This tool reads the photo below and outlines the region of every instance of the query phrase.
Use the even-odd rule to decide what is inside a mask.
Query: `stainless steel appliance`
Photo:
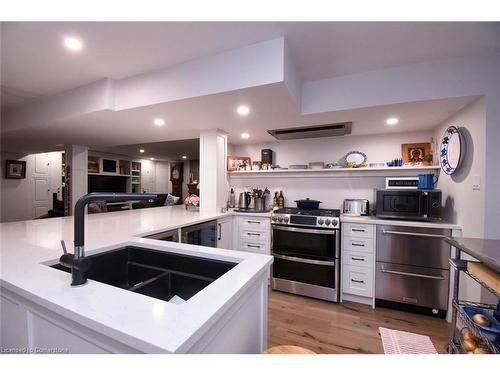
[[[214,220],[182,228],[181,231],[181,242],[184,243],[212,247],[217,247],[217,221]]]
[[[417,189],[418,187],[419,178],[418,176],[416,177],[386,177],[385,188],[388,189]]]
[[[161,240],[164,241],[179,242],[179,231],[180,230],[176,229],[175,230],[165,231],[167,232],[162,232],[146,236],[144,238]]]
[[[271,217],[272,221],[272,253],[274,257],[271,282],[272,289],[333,301],[337,301],[339,296],[340,236],[340,210],[329,210],[325,209],[313,210],[304,210],[296,208],[283,208],[274,211]]]
[[[442,229],[400,226],[377,225],[376,243],[376,280],[375,295],[377,305],[388,306],[387,302],[395,303],[399,307],[411,305],[420,310],[444,317],[448,306],[449,271],[450,246],[442,240],[451,235],[451,231],[447,229]]]
[[[251,200],[251,194],[248,192],[243,192],[239,194],[238,208],[242,209],[246,209],[250,206]]]
[[[366,199],[344,199],[343,204],[343,212],[344,214],[353,215],[369,215],[369,201]]]
[[[382,218],[413,220],[430,221],[437,221],[441,220],[441,206],[442,194],[440,190],[429,190],[391,189],[376,190],[376,216]]]

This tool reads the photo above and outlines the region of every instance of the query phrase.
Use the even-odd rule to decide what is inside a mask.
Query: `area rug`
[[[379,327],[379,329],[385,354],[437,354],[436,350],[428,336],[402,331],[394,330],[382,327]]]

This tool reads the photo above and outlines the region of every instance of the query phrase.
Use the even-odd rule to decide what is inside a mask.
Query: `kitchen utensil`
[[[324,162],[310,162],[309,164],[309,168],[312,169],[323,169],[325,166]]]
[[[298,208],[301,209],[317,209],[319,208],[319,204],[323,202],[315,200],[313,200],[307,198],[304,200],[295,200],[296,203]]]
[[[254,200],[254,210],[257,211],[264,211],[265,209],[265,198],[259,197],[255,197]]]
[[[289,169],[308,169],[308,165],[291,165],[290,164]]]
[[[418,176],[419,180],[418,185],[418,189],[434,189],[434,185],[437,183],[438,179],[434,174],[419,174]]]
[[[358,216],[365,215],[369,215],[369,201],[366,199],[344,199],[343,204],[343,212],[345,215]]]
[[[248,208],[251,202],[251,196],[249,192],[243,192],[239,194],[239,201],[238,206],[240,209],[244,209]]]

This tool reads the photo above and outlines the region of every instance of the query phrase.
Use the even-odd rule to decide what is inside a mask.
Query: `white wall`
[[[35,173],[35,165],[37,155],[50,163],[47,169],[47,175],[50,180],[49,184],[51,191],[47,194],[49,201],[49,207],[52,207],[52,192],[56,192],[61,189],[61,152],[55,152],[51,153],[23,155],[14,153],[7,153],[3,152],[1,155],[1,164],[0,168],[1,180],[1,193],[0,222],[6,222],[24,220],[30,220],[36,217],[34,210],[34,188],[33,177]],[[21,160],[26,162],[26,179],[5,179],[5,160]]]
[[[261,149],[270,147],[275,153],[275,163],[287,168],[291,164],[307,164],[314,161],[334,162],[342,159],[348,151],[357,150],[364,152],[367,156],[368,162],[384,162],[401,156],[401,144],[408,143],[431,142],[432,130],[414,133],[402,133],[371,136],[350,136],[276,142],[272,143],[245,145],[232,145],[231,148],[235,155],[249,156],[254,160],[261,160]],[[374,189],[383,188],[385,184],[385,177],[366,177],[361,174],[357,177],[313,178],[261,178],[241,179],[231,176],[230,183],[237,193],[248,187],[268,187],[272,192],[283,189],[283,193],[285,197],[285,205],[295,207],[294,200],[308,198],[320,200],[322,208],[341,208],[343,199],[350,198],[360,198],[369,199],[370,203],[374,203]]]
[[[462,225],[462,233],[463,237],[485,238],[485,189],[484,189],[486,166],[486,99],[482,97],[457,113],[437,127],[435,131],[435,138],[438,143],[449,126],[459,127],[464,137],[466,145],[466,151],[460,167],[455,174],[451,176],[441,173],[437,187],[443,191],[443,219]],[[474,281],[462,274],[460,285],[460,298],[473,301],[478,300],[492,303],[497,302]],[[481,182],[479,191],[472,188],[473,183],[479,180]],[[463,258],[470,259],[464,253]]]
[[[160,193],[166,193],[171,192],[170,171],[170,163],[167,161],[155,161],[155,192]]]
[[[473,179],[480,179],[484,184],[485,168],[485,144],[486,140],[485,115],[485,99],[481,98],[460,111],[436,128],[434,135],[436,142],[440,141],[446,129],[450,126],[456,126],[460,128],[465,137],[467,148],[463,162],[455,174],[451,176],[441,172],[437,187],[443,191],[443,218],[454,223],[459,223],[463,228],[463,237],[484,237],[485,194],[483,185],[479,190],[472,190]]]
[[[32,213],[32,179],[29,177],[33,174],[34,168],[34,163],[35,159],[34,154],[24,156],[12,153],[2,153],[1,158],[1,222],[5,222],[21,220],[28,220],[33,218]],[[5,179],[5,160],[20,160],[26,162],[26,179]]]

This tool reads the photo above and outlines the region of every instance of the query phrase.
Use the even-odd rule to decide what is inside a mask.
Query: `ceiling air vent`
[[[314,138],[338,136],[342,136],[351,134],[352,122],[342,122],[344,123],[339,123],[306,127],[302,127],[282,129],[268,130],[268,133],[279,140],[286,140],[310,138]]]

